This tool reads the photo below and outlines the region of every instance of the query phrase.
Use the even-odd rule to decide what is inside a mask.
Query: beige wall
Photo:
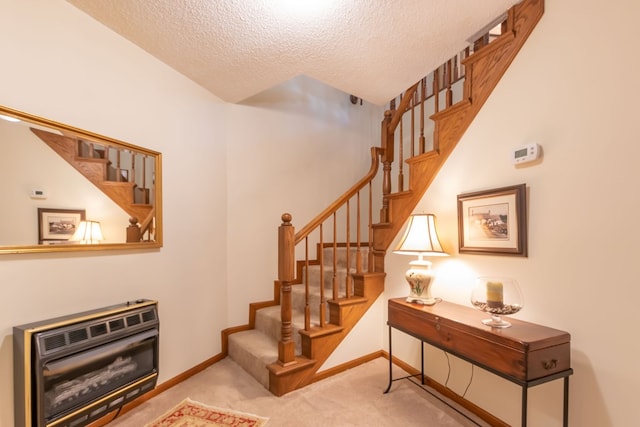
[[[61,0],[0,0],[1,104],[163,152],[165,247],[158,251],[51,255],[3,255],[0,262],[0,427],[12,426],[11,326],[142,297],[159,299],[162,325],[161,382],[220,352],[219,330],[245,321],[251,293],[270,296],[275,257],[269,250],[282,210],[289,210],[303,223],[354,181],[355,170],[344,171],[344,160],[356,158],[358,168],[367,166],[367,147],[376,144],[380,117],[374,111],[333,103],[324,110],[311,110],[311,101],[293,97],[286,106],[260,99],[231,107],[102,27]],[[545,16],[417,209],[437,213],[442,237],[452,256],[433,262],[441,276],[434,291],[445,299],[466,304],[473,279],[480,274],[505,274],[520,280],[527,304],[518,317],[566,330],[572,334],[574,376],[571,380],[571,426],[634,426],[638,417],[631,399],[640,380],[635,364],[640,345],[633,339],[639,319],[635,305],[639,297],[635,213],[640,207],[634,186],[640,178],[634,155],[640,155],[635,128],[635,103],[640,91],[635,74],[639,59],[634,55],[640,4],[631,0],[606,5],[600,1],[548,0]],[[456,194],[525,182],[529,188],[529,258],[457,255]],[[467,397],[510,422],[518,423],[519,389],[475,369]],[[330,362],[335,364],[383,346],[385,301],[379,301]],[[560,386],[553,383],[530,390],[530,426],[559,426]],[[325,163],[340,148],[331,180],[313,183],[317,194],[301,207],[279,187],[303,187],[296,179],[298,169],[310,170],[310,176],[321,176],[310,155]],[[545,157],[540,165],[516,169],[507,161],[510,149],[529,140],[542,144]],[[404,295],[407,257],[389,254],[386,298]],[[472,372],[466,363],[453,360],[450,387],[462,394]],[[445,356],[434,350],[430,374],[444,382],[447,370]],[[398,355],[414,362],[419,349],[408,340],[398,347]],[[259,225],[247,230],[239,229],[250,212],[259,212]],[[252,126],[270,124],[263,135]],[[289,93],[300,81],[279,89]],[[322,133],[331,137],[324,147],[320,142]],[[306,89],[323,93],[316,84]],[[319,96],[334,99],[329,90]],[[279,154],[296,152],[283,160]],[[343,114],[331,116],[334,107]],[[342,146],[337,138],[352,142]],[[280,152],[267,149],[273,143]]]
[[[525,307],[516,317],[568,331],[572,336],[572,363],[575,373],[571,378],[570,425],[579,427],[638,426],[638,415],[635,398],[640,380],[640,370],[636,368],[640,345],[636,339],[640,316],[637,306],[640,297],[637,216],[640,206],[637,188],[640,178],[637,118],[640,87],[636,73],[640,62],[636,53],[640,4],[633,0],[612,2],[565,0],[546,0],[546,14],[417,208],[437,214],[442,237],[452,257],[432,260],[441,276],[434,289],[437,295],[466,305],[475,276],[503,274],[518,279],[525,296]],[[525,258],[457,254],[456,195],[466,192],[499,187],[526,182],[529,192],[529,257]],[[476,369],[467,397],[515,425],[519,425],[519,388]],[[530,389],[530,426],[561,426],[561,391],[560,382]],[[515,169],[507,160],[511,149],[526,142],[538,142],[544,149],[544,160],[537,165]],[[391,254],[387,258],[387,296],[402,296],[406,291],[403,276],[409,257]],[[449,387],[462,395],[472,373],[468,363],[453,360]],[[443,352],[430,353],[435,366],[430,373],[442,382],[446,380],[447,362]],[[420,350],[411,342],[398,356],[417,360]]]
[[[228,105],[61,0],[0,0],[1,104],[163,153],[164,246],[161,250],[78,254],[0,255],[0,427],[13,426],[12,355],[12,326],[141,298],[157,299],[160,303],[161,333],[160,382],[166,381],[220,352],[220,330],[248,322],[248,302],[271,298],[275,273],[275,242],[281,213],[289,209],[300,227],[369,169],[368,147],[378,143],[380,108],[351,105],[346,95],[302,76],[240,105]],[[381,348],[380,338],[346,348],[335,364]],[[313,191],[302,207],[290,193],[308,187]],[[379,319],[362,327],[372,329],[380,336]],[[325,170],[331,171],[330,180],[319,180]],[[306,157],[313,151],[314,162]],[[382,309],[372,314],[380,318]]]

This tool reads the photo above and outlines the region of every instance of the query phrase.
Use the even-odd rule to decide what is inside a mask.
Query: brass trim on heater
[[[106,311],[102,311],[97,313],[93,313],[78,317],[75,317],[29,329],[29,331],[32,335],[36,333],[69,325],[116,314],[127,311],[129,311],[151,305],[157,305],[157,301],[148,300],[143,302],[127,303],[128,304],[132,304],[123,307],[115,308]]]

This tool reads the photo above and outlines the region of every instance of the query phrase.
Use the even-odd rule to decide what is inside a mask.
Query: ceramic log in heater
[[[13,331],[14,363],[14,387],[15,427],[73,427],[84,426],[131,401],[154,388],[157,382],[158,364],[159,319],[156,301],[139,300],[86,312],[14,327]]]

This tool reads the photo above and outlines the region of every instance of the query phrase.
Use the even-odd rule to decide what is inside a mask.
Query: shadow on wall
[[[604,398],[595,376],[595,371],[591,362],[585,353],[572,349],[571,356],[571,365],[574,370],[574,374],[570,378],[569,393],[570,397],[569,410],[569,425],[576,425],[606,427],[614,427],[610,416],[608,413]],[[584,419],[579,414],[583,407],[589,407],[589,419]],[[638,384],[629,384],[619,391],[623,395],[625,390],[635,390]],[[588,401],[583,400],[588,397]],[[593,418],[598,416],[602,418]]]

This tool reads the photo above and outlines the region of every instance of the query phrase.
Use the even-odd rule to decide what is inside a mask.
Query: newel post
[[[278,281],[280,282],[281,294],[281,339],[278,345],[278,363],[282,365],[286,365],[295,362],[295,343],[292,336],[292,313],[291,290],[291,284],[294,279],[295,251],[295,229],[291,223],[292,217],[290,213],[285,213],[281,216],[282,222],[278,230]]]
[[[381,143],[382,153],[381,160],[383,164],[383,181],[382,185],[383,203],[380,214],[380,222],[388,222],[389,212],[389,203],[388,196],[391,192],[391,175],[392,165],[394,158],[394,132],[389,128],[392,120],[392,112],[388,109],[384,114],[384,118],[381,124]]]

